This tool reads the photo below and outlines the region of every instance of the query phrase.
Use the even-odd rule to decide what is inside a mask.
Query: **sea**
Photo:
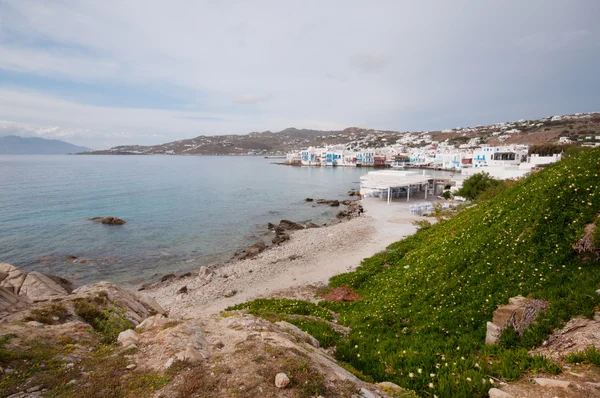
[[[235,251],[260,239],[268,239],[267,222],[277,223],[282,219],[323,224],[334,218],[337,208],[305,202],[305,198],[346,199],[349,189],[358,189],[360,176],[370,171],[364,168],[296,167],[273,164],[278,160],[252,156],[175,156],[1,155],[0,160],[0,262],[10,263],[27,271],[38,271],[68,278],[78,285],[103,280],[134,285],[154,280],[166,274],[192,272],[201,266],[228,260]],[[95,216],[114,216],[127,220],[123,226],[109,226],[90,221]],[[77,256],[76,261],[67,261],[67,256]]]

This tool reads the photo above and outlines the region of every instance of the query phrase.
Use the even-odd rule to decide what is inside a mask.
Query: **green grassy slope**
[[[386,251],[364,260],[356,272],[341,274],[331,279],[330,286],[348,285],[358,292],[362,299],[354,303],[320,303],[324,307],[339,313],[339,323],[353,328],[350,337],[337,339],[337,357],[378,381],[391,381],[425,396],[485,396],[491,386],[490,377],[513,379],[528,371],[560,372],[559,368],[547,360],[527,356],[527,350],[541,343],[550,331],[575,315],[592,316],[599,300],[594,291],[600,287],[599,261],[584,261],[576,256],[571,246],[582,236],[585,225],[594,221],[600,209],[600,148],[562,161],[508,188],[495,197],[464,211],[455,217],[389,246]],[[516,295],[548,300],[551,306],[522,337],[505,332],[501,346],[485,347],[486,324],[496,307]],[[294,303],[274,299],[240,305],[258,313],[294,313]],[[315,306],[314,315],[322,314],[322,308]],[[307,305],[302,305],[303,313],[307,314]]]

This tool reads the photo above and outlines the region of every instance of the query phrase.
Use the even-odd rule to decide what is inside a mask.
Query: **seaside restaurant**
[[[389,206],[393,198],[402,198],[406,197],[407,203],[411,199],[426,199],[432,195],[436,195],[443,190],[444,186],[448,183],[447,179],[426,175],[424,170],[423,173],[409,171],[384,170],[380,171],[372,171],[360,178],[360,192],[363,197],[367,197],[386,198]]]

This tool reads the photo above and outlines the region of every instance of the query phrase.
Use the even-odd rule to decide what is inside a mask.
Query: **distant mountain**
[[[52,140],[34,137],[22,137],[11,135],[7,136],[0,136],[0,154],[63,154],[76,153],[89,151],[92,149],[86,147],[78,146],[59,140]]]

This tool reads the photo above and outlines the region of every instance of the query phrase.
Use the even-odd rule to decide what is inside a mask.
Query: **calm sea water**
[[[0,262],[8,262],[29,271],[34,270],[64,276],[81,284],[101,280],[136,283],[167,273],[192,271],[203,265],[228,259],[234,251],[264,234],[267,222],[277,222],[282,219],[322,223],[331,218],[336,210],[324,205],[315,206],[304,202],[304,198],[347,199],[347,190],[359,187],[359,179],[368,169],[322,167],[318,168],[281,166],[259,157],[102,156],[16,156],[0,156]],[[92,222],[87,218],[111,215],[125,219],[127,224],[120,226],[106,226]],[[80,264],[65,261],[68,254],[89,260]]]

